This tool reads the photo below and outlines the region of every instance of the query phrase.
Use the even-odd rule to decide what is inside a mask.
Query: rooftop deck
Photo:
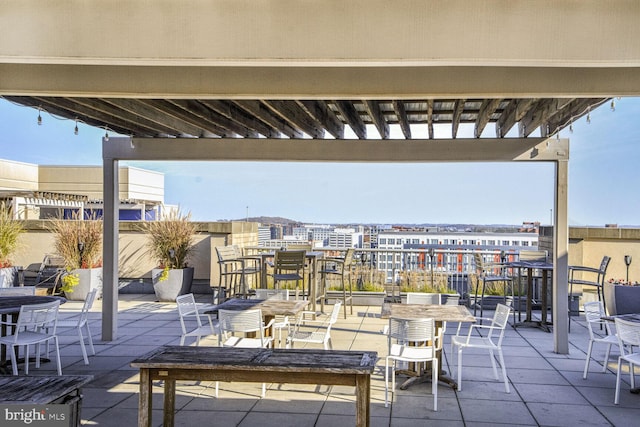
[[[487,353],[464,353],[463,391],[456,392],[442,383],[439,389],[439,411],[433,412],[429,384],[415,385],[404,391],[398,389],[389,408],[384,408],[384,357],[386,353],[386,337],[380,332],[387,321],[380,318],[380,307],[361,307],[346,319],[340,317],[332,330],[333,344],[335,349],[362,349],[379,351],[378,368],[372,377],[371,426],[404,426],[427,425],[449,426],[520,425],[570,426],[577,425],[634,425],[640,417],[640,396],[629,393],[628,374],[622,384],[620,406],[613,405],[617,348],[613,349],[608,371],[601,374],[604,347],[596,345],[588,380],[581,379],[589,336],[582,316],[572,323],[569,355],[553,354],[553,335],[537,329],[508,327],[503,345],[508,375],[512,388],[510,395],[504,392],[504,383],[494,380]],[[139,384],[137,370],[129,366],[130,361],[162,345],[179,343],[180,327],[175,304],[154,302],[154,295],[120,295],[118,340],[111,342],[100,342],[100,300],[96,303],[91,316],[97,355],[90,357],[90,366],[83,365],[80,348],[71,330],[60,337],[63,374],[92,374],[96,378],[84,388],[82,415],[84,425],[115,426],[136,426]],[[214,382],[181,382],[178,386],[176,400],[176,426],[208,425],[213,418],[219,426],[333,426],[354,425],[355,408],[353,387],[267,384],[266,399],[260,399],[261,387],[256,383],[220,383],[220,398],[214,398]],[[450,334],[456,331],[450,326],[445,340],[444,369],[456,374],[450,352]],[[161,389],[158,387],[154,407],[154,425],[161,425]],[[61,316],[80,311],[81,302],[68,302],[61,307]],[[55,374],[54,363],[46,363],[39,369],[29,370],[34,375]],[[204,340],[200,345],[217,345],[217,339]]]

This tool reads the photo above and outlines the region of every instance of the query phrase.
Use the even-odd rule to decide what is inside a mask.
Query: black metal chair
[[[569,296],[573,295],[573,285],[579,285],[583,288],[586,286],[595,287],[597,292],[598,300],[602,302],[604,309],[606,313],[606,302],[604,294],[604,284],[606,272],[611,259],[610,257],[605,255],[602,259],[600,266],[597,268],[586,266],[569,266],[568,270]],[[569,319],[568,328],[570,332],[571,318],[571,312],[569,312]],[[575,275],[580,272],[579,276]]]
[[[507,269],[505,265],[501,263],[485,263],[482,254],[478,253],[474,253],[474,258],[478,283],[475,289],[474,316],[476,315],[478,304],[478,292],[481,288],[480,316],[482,319],[483,315],[484,300],[487,284],[502,283],[504,287],[503,289],[504,301],[507,304],[507,293],[510,288],[511,294],[511,301],[513,301],[514,295],[513,282],[513,278],[507,275]]]

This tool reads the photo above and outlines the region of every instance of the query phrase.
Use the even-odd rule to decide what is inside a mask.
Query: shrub
[[[12,210],[3,203],[0,203],[0,268],[10,267],[12,266],[12,262],[10,258],[18,248],[19,244],[19,237],[24,231],[22,222],[13,218]]]
[[[142,229],[148,235],[147,246],[150,256],[154,258],[160,268],[167,269],[179,269],[187,267],[194,248],[194,235],[196,231],[196,225],[191,222],[191,213],[184,215],[177,211],[173,211],[163,219],[156,221],[143,222]]]

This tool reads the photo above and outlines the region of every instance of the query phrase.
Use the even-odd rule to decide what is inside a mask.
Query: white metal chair
[[[437,293],[408,292],[406,296],[406,304],[426,304],[441,305],[441,294]]]
[[[35,295],[36,286],[15,286],[17,287],[12,287],[0,288],[0,296],[30,296]]]
[[[434,411],[437,411],[437,399],[439,364],[437,355],[439,338],[436,334],[434,319],[403,319],[391,317],[389,321],[388,335],[389,347],[389,353],[385,360],[385,407],[388,407],[389,366],[391,366],[392,390],[395,390],[395,375],[396,365],[398,361],[417,364],[431,362],[432,378],[432,388]],[[392,343],[393,338],[398,342]]]
[[[56,300],[48,303],[28,305],[23,305],[20,310],[16,324],[12,334],[0,337],[0,345],[6,345],[12,363],[13,375],[18,375],[16,348],[23,346],[25,347],[25,374],[29,374],[29,347],[36,344],[36,368],[40,368],[40,345],[53,340],[55,346],[58,376],[62,374],[58,338],[56,334],[57,318],[60,301]]]
[[[265,300],[267,299],[284,300],[289,300],[289,291],[286,289],[277,290],[273,289],[255,289],[255,298]],[[282,341],[282,331],[290,328],[289,316],[275,316],[274,322],[272,325],[272,329],[278,332],[278,347],[281,347]]]
[[[322,344],[325,350],[332,349],[331,334],[331,327],[337,321],[342,303],[342,301],[337,300],[330,315],[328,321],[314,319],[316,312],[304,311],[299,314],[294,328],[287,337],[286,344],[286,348],[292,348],[295,343],[303,343]]]
[[[619,397],[621,377],[621,370],[624,360],[629,364],[630,384],[632,389],[635,388],[635,384],[634,365],[640,365],[640,350],[637,349],[640,347],[640,323],[631,321],[624,320],[619,318],[615,318],[615,325],[619,342],[620,352],[617,369],[616,380],[616,386],[614,402],[616,405],[619,404]],[[636,352],[632,351],[635,346]]]
[[[611,348],[612,345],[618,345],[618,339],[615,333],[612,333],[609,322],[602,319],[605,314],[602,302],[598,301],[584,303],[585,317],[587,324],[589,335],[589,341],[584,370],[583,375],[583,379],[587,378],[590,360],[594,343],[601,343],[607,345],[602,372],[606,372]],[[596,336],[594,332],[594,328],[597,324],[603,328],[606,335],[602,337]]]
[[[180,345],[184,345],[186,337],[196,337],[196,346],[199,346],[200,338],[204,336],[215,335],[219,334],[218,326],[209,315],[208,318],[208,323],[203,323],[200,317],[200,311],[193,294],[189,293],[190,294],[181,295],[176,298],[176,302],[180,319],[182,333],[180,341]],[[192,319],[196,320],[196,327],[193,329],[189,329],[186,322]]]
[[[83,305],[82,309],[79,315],[73,318],[58,320],[57,325],[57,330],[75,328],[77,331],[85,365],[89,364],[87,353],[85,346],[82,329],[85,327],[89,345],[92,355],[95,355],[95,351],[90,328],[88,322],[88,313],[94,302],[99,288],[94,288],[88,293]]]
[[[463,336],[457,335],[452,337],[451,342],[452,354],[457,346],[458,368],[458,391],[462,390],[461,374],[462,368],[462,354],[464,349],[471,348],[485,349],[489,351],[490,357],[495,378],[499,378],[496,366],[494,353],[497,352],[503,375],[506,393],[510,393],[510,391],[502,349],[502,343],[511,308],[503,304],[497,304],[493,319],[484,319],[492,321],[490,325],[472,324],[470,327],[467,336]],[[486,336],[480,336],[479,331],[486,331]],[[472,336],[475,332],[479,334],[476,336]]]
[[[238,311],[220,309],[218,313],[220,332],[220,345],[224,347],[263,348],[271,348],[273,339],[271,336],[265,336],[265,331],[273,325],[273,320],[266,325],[264,325],[262,313],[261,309],[254,309]],[[262,389],[262,397],[264,397],[266,392],[266,386],[263,382]],[[218,382],[216,382],[215,396],[218,397]],[[255,334],[255,337],[247,337],[246,334]]]

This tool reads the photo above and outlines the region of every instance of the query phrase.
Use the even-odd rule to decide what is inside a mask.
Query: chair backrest
[[[82,324],[82,322],[86,322],[88,318],[88,312],[92,307],[96,298],[97,294],[99,290],[98,288],[92,288],[88,293],[85,299],[81,313],[79,319],[79,324]]]
[[[305,259],[306,251],[303,250],[299,251],[288,251],[276,251],[274,259],[274,271],[277,273],[285,272],[286,271],[291,272],[293,271],[298,272],[303,271],[305,264]]]
[[[218,263],[222,266],[223,263],[237,258],[236,254],[236,250],[233,245],[229,246],[215,247],[216,252],[218,260]]]
[[[599,268],[598,277],[598,281],[602,286],[604,283],[605,277],[607,269],[611,259],[610,257],[605,255],[602,260]]]
[[[180,295],[181,296],[176,297],[176,302],[180,319],[182,329],[185,334],[187,331],[185,320],[186,317],[195,317],[198,327],[202,326],[201,320],[198,311],[197,305],[195,301],[194,295],[191,293]]]
[[[441,305],[441,295],[438,293],[430,293],[408,292],[406,298],[407,304],[426,304]]]
[[[542,261],[546,262],[548,254],[547,250],[541,250],[537,251],[531,250],[520,250],[518,256],[519,261]]]
[[[491,339],[495,337],[494,333],[497,328],[500,332],[497,345],[500,346],[503,338],[505,329],[508,322],[509,316],[511,309],[509,306],[499,303],[498,303],[493,317],[491,326],[495,328],[490,330],[487,337]]]
[[[626,347],[628,346],[632,347],[635,346],[636,348],[640,346],[640,323],[638,322],[624,320],[619,318],[615,318],[615,322],[621,355],[624,356],[633,352],[632,348]]]
[[[16,331],[35,331],[52,336],[56,334],[57,318],[60,300],[39,304],[25,305],[21,306],[16,327]],[[19,333],[14,335],[17,343]]]
[[[287,244],[286,247],[288,251],[311,251],[313,247],[312,244],[308,243],[300,244],[302,243],[294,243],[290,244]]]
[[[223,337],[237,333],[245,333],[254,332],[259,333],[259,337],[263,338],[262,325],[263,327],[263,319],[261,309],[239,310],[228,310],[220,309],[218,313],[220,331]]]
[[[355,252],[353,248],[349,248],[345,253],[344,260],[344,268],[347,269],[350,267],[353,262],[353,258]]]
[[[592,340],[595,338],[593,328],[594,324],[604,325],[608,336],[610,334],[609,323],[601,319],[605,314],[603,303],[600,301],[593,301],[584,303],[585,320],[586,320],[590,337]]]
[[[395,339],[400,345],[407,345],[409,344],[430,346],[435,351],[433,343],[436,339],[435,328],[435,324],[434,320],[429,318],[421,319],[406,319],[391,317],[389,318],[388,339],[388,347],[390,352],[392,341]]]
[[[23,286],[21,287],[14,287],[0,288],[0,296],[30,296],[35,295],[36,286]]]
[[[289,300],[289,294],[288,290],[284,289],[279,290],[271,289],[255,289],[255,295],[257,299],[261,299],[284,300]]]

